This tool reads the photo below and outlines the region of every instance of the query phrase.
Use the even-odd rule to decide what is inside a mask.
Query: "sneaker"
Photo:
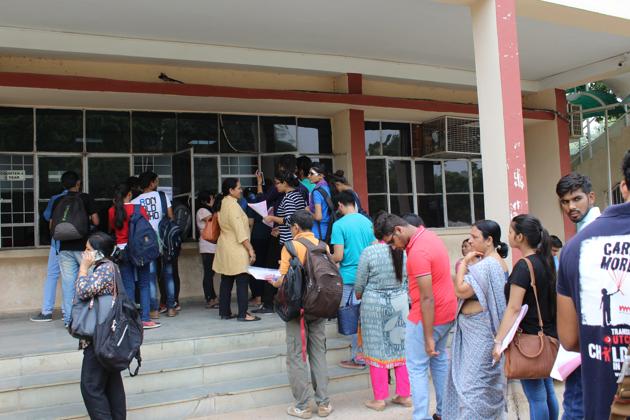
[[[332,413],[333,412],[333,408],[331,403],[327,403],[329,404],[320,404],[318,407],[318,416],[321,417],[326,417]]]
[[[345,360],[347,361],[343,361],[339,362],[339,366],[343,368],[360,370],[365,368],[367,366],[364,364],[359,364],[352,360]]]
[[[143,321],[143,329],[153,329],[158,328],[162,325],[158,322],[152,321]]]
[[[168,309],[166,306],[160,305],[159,311],[158,311],[160,314],[165,313],[169,310]]]
[[[52,314],[44,314],[40,312],[38,315],[34,316],[33,316],[29,319],[34,322],[48,322],[52,321]]]
[[[153,311],[150,311],[150,318],[153,319],[159,319],[159,311],[157,310]]]
[[[175,308],[170,308],[172,309],[168,309],[167,314],[168,317],[174,317],[178,315],[178,313]]]
[[[310,408],[300,409],[297,408],[293,405],[288,407],[287,412],[288,415],[304,419],[310,419],[312,416],[312,412]]]

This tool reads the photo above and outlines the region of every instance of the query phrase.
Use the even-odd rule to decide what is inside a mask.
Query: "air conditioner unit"
[[[419,150],[415,151],[416,155],[421,157],[436,158],[459,158],[478,157],[480,154],[480,128],[478,119],[444,116],[422,123],[421,138],[419,146]]]
[[[579,138],[583,136],[583,118],[582,107],[583,106],[569,103],[568,106],[568,110],[570,123],[569,128],[570,133],[570,137],[575,138]]]

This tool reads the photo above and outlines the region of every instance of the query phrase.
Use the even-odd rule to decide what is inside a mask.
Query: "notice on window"
[[[1,171],[0,174],[0,180],[9,181],[23,181],[26,179],[26,175],[25,170],[7,170],[5,171]]]

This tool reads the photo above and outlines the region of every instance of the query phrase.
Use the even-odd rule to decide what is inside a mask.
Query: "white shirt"
[[[216,245],[201,238],[201,233],[205,227],[206,223],[203,219],[207,218],[207,217],[213,215],[208,209],[204,208],[200,208],[196,214],[196,224],[200,234],[199,241],[199,253],[215,253],[216,249]]]
[[[577,232],[581,231],[581,230],[601,215],[601,210],[597,207],[592,207],[587,213],[582,220],[577,223],[576,224],[576,228]]]
[[[158,232],[158,226],[163,216],[167,214],[166,210],[171,207],[171,203],[166,193],[165,196],[167,209],[161,209],[162,207],[160,195],[157,191],[152,191],[154,192],[143,193],[130,202],[133,204],[139,204],[143,206],[147,213],[149,218],[149,221],[155,232]]]

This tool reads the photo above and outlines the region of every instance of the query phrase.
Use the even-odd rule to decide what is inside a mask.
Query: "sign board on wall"
[[[9,181],[23,181],[26,179],[26,175],[25,170],[7,170],[3,171],[0,171],[0,180]]]

